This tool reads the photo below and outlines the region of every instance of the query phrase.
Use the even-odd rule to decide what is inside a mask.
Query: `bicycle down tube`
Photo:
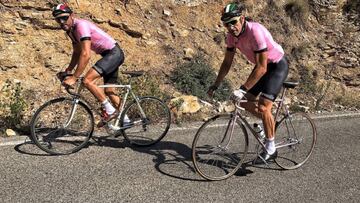
[[[126,89],[126,93],[124,95],[123,101],[121,105],[120,112],[123,112],[129,93],[131,94],[131,95],[134,99],[135,100],[138,107],[143,118],[147,117],[146,116],[145,113],[140,105],[138,97],[135,95],[131,89],[131,85],[120,85],[112,84],[108,84],[106,85],[100,85],[97,87],[104,88],[112,87],[115,88],[124,88]],[[119,123],[119,119],[117,119],[116,124],[117,126]],[[139,122],[141,122],[140,120]],[[134,124],[136,124],[135,122]],[[120,117],[120,114],[119,115]]]

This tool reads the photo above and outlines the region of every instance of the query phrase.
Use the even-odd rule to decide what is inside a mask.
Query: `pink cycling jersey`
[[[269,31],[262,25],[258,23],[254,22],[249,22],[247,21],[245,25],[245,30],[240,36],[236,37],[228,33],[227,37],[226,42],[228,48],[238,48],[246,57],[252,63],[256,64],[255,54],[262,51],[267,50],[268,54],[268,63],[276,63],[280,61],[284,55],[284,52],[282,47],[274,41]]]
[[[116,41],[109,35],[102,30],[94,24],[86,20],[80,19],[76,19],[75,17],[74,22],[74,27],[70,34],[68,33],[70,37],[74,43],[77,43],[84,39],[90,39],[91,41],[91,50],[92,50],[98,54],[100,54],[107,50],[110,50],[115,47],[115,45]],[[75,39],[72,38],[74,37]]]

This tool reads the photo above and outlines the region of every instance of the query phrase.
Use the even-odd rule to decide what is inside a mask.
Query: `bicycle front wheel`
[[[135,101],[129,104],[124,110],[121,116],[122,125],[121,123],[122,132],[124,136],[131,144],[139,146],[149,146],[154,144],[158,142],[165,136],[169,129],[171,120],[171,116],[170,111],[166,104],[159,99],[154,97],[142,97],[138,99],[139,103]],[[126,115],[129,119],[125,119]]]
[[[199,129],[194,138],[192,146],[192,161],[197,172],[204,178],[210,180],[222,180],[227,178],[236,173],[244,161],[248,150],[248,136],[245,127],[234,119],[232,114],[227,114],[225,115],[218,115],[205,122]]]
[[[274,160],[281,168],[290,170],[291,169],[295,169],[301,166],[308,160],[314,149],[316,141],[317,134],[316,130],[315,125],[310,117],[306,113],[298,112],[299,113],[294,113],[284,117],[276,126],[276,139],[275,137],[276,144],[276,148],[278,152],[278,157]]]
[[[38,109],[32,118],[30,126],[31,128],[31,137],[34,143],[42,150],[53,155],[58,155],[69,154],[77,151],[84,147],[88,142],[94,130],[94,119],[91,111],[86,104],[80,101],[76,102],[72,99],[68,98],[58,98],[47,102]]]

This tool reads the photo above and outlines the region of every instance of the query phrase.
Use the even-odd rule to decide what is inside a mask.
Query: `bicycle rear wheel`
[[[94,119],[91,110],[80,100],[76,105],[73,100],[69,98],[56,98],[58,99],[51,100],[47,102],[38,109],[32,118],[30,126],[31,130],[31,138],[38,147],[48,153],[55,155],[69,154],[77,151],[84,147],[88,142],[94,130]]]
[[[276,126],[276,146],[278,153],[278,157],[274,160],[281,168],[290,170],[291,169],[295,169],[301,166],[308,160],[314,149],[316,141],[317,134],[315,126],[311,118],[305,113],[297,112],[284,117]]]
[[[154,97],[139,97],[139,104],[135,101],[129,104],[124,110],[121,116],[121,122],[122,132],[125,138],[132,144],[138,146],[149,146],[154,144],[158,142],[165,136],[169,129],[171,120],[171,116],[170,111],[166,104],[159,99]],[[126,123],[125,124],[124,120],[125,115],[129,116],[130,122]]]
[[[225,115],[218,115],[208,120],[200,127],[195,136],[192,145],[192,161],[197,172],[204,178],[210,180],[222,180],[227,178],[236,173],[244,161],[248,150],[248,136],[245,127],[234,119],[232,114],[227,114]]]

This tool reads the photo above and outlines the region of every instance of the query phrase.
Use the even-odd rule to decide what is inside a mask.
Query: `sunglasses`
[[[57,17],[55,18],[56,22],[61,23],[65,23],[69,18],[69,16],[60,16],[62,17]]]
[[[225,23],[226,28],[227,27],[234,26],[238,21],[239,20],[235,20]]]

